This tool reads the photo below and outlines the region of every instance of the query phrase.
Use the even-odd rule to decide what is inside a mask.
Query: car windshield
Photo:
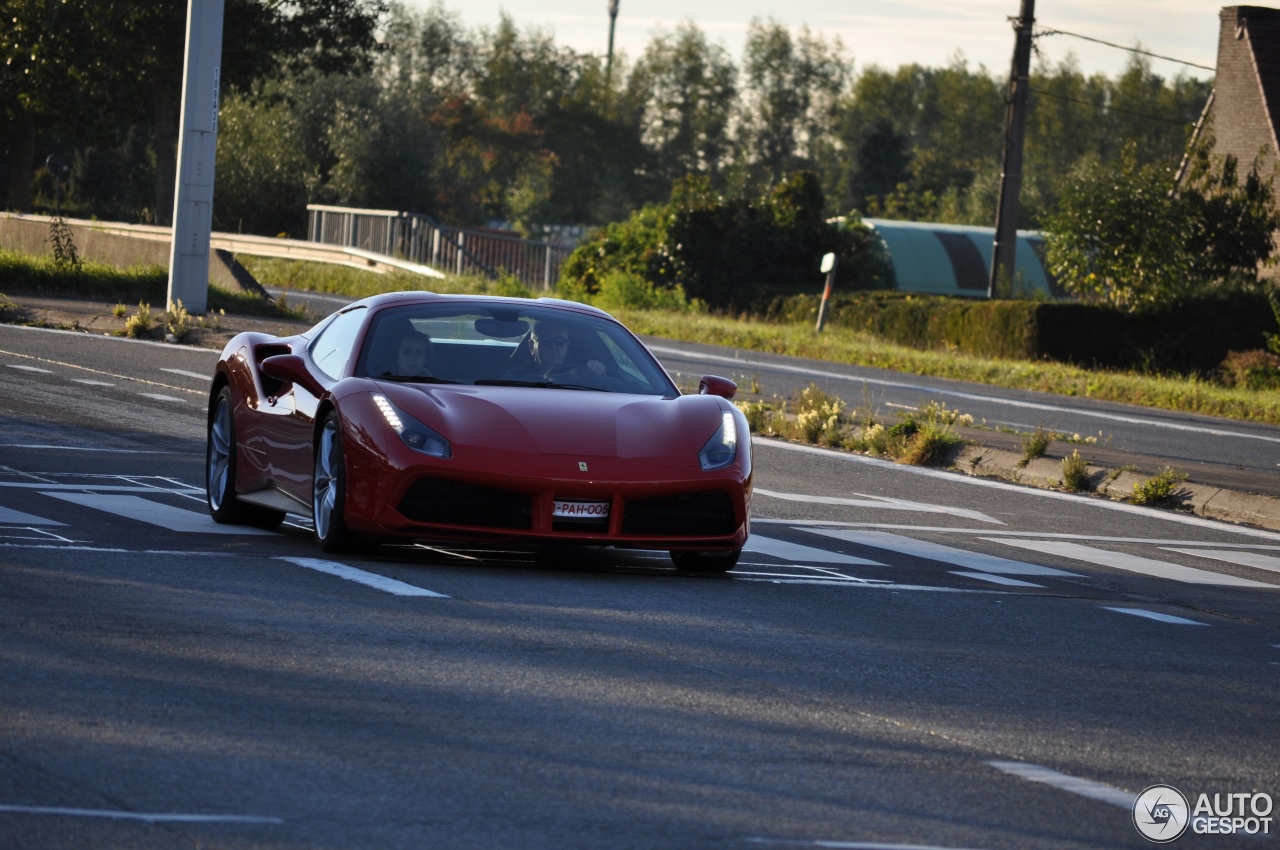
[[[530,305],[499,306],[487,303],[452,302],[398,306],[381,310],[371,320],[354,374],[358,376],[408,382],[537,387],[633,393],[672,396],[679,392],[643,344],[619,324],[604,317],[551,307]]]

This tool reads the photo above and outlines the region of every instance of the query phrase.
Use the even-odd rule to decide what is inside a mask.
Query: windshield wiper
[[[494,378],[496,379],[476,379],[473,384],[480,386],[497,386],[530,387],[545,388],[559,385],[546,380],[538,381]]]
[[[451,384],[455,384],[460,383],[457,381],[444,379],[433,376],[416,376],[396,375],[389,373],[384,373],[375,377],[379,380],[406,383]]]
[[[601,388],[591,386],[563,383],[546,380],[538,381],[507,379],[477,379],[474,384],[480,386],[497,386],[520,387],[549,388],[596,391]]]

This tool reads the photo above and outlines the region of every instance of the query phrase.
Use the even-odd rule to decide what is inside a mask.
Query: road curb
[[[1170,502],[1162,507],[1221,521],[1252,525],[1280,532],[1280,500],[1267,495],[1244,493],[1219,487],[1183,482],[1177,486]],[[1027,461],[1023,454],[972,443],[965,445],[952,460],[951,469],[958,473],[982,477],[990,477],[1037,488],[1062,490],[1062,459],[1039,458]],[[1079,491],[1082,497],[1107,498],[1116,501],[1130,501],[1135,494],[1135,485],[1145,484],[1153,476],[1123,468],[1112,468],[1091,464],[1086,469],[1092,491]]]

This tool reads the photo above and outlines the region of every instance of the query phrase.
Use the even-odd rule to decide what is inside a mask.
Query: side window
[[[338,316],[324,328],[311,346],[310,351],[313,362],[325,375],[336,380],[344,374],[348,362],[354,354],[358,333],[366,315],[366,309],[362,307],[350,310]]]

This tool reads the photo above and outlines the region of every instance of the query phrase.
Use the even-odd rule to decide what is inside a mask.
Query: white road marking
[[[754,367],[812,377],[821,377],[853,383],[862,383],[956,398],[1046,412],[1059,413],[1115,422],[1180,431],[1280,443],[1280,438],[1223,429],[1150,419],[1138,416],[1077,409],[1057,405],[1004,398],[941,388],[845,374],[804,366],[794,366],[676,349],[660,345],[649,345],[649,350],[657,354],[696,360],[723,363],[746,369]]]
[[[986,763],[1001,771],[1033,782],[1042,783],[1077,795],[1096,800],[1126,809],[1131,809],[1138,795],[1114,787],[1061,773],[1039,765],[1016,761],[991,760]]]
[[[45,374],[53,374],[52,370],[32,366],[13,364],[6,364],[10,368],[22,371]]]
[[[57,491],[46,489],[41,494],[181,533],[275,536],[273,532],[249,526],[232,526],[216,524],[207,513],[197,513],[135,496],[77,492]],[[152,489],[148,492],[158,492]]]
[[[734,578],[755,578],[795,580],[802,582],[811,582],[815,581],[827,584],[885,585],[894,583],[886,580],[874,580],[842,575],[837,573],[825,573],[819,572],[814,575],[743,570],[740,563],[729,575]],[[778,566],[765,564],[747,564],[764,569]]]
[[[103,447],[31,444],[0,444],[0,448],[7,448],[50,451],[54,450],[67,451],[95,452],[109,454],[136,454],[157,455],[173,455],[180,454],[189,457],[189,452],[162,451],[150,449],[116,449]]]
[[[1045,586],[999,575],[977,572],[955,571],[951,571],[953,575],[961,576],[989,582],[1005,586],[1035,588],[1042,588]]]
[[[138,393],[138,395],[155,400],[163,402],[168,402],[185,403],[189,400],[175,397],[152,393]]]
[[[835,529],[809,528],[811,532],[875,548],[886,549],[906,555],[937,561],[972,570],[1007,575],[1079,577],[1072,573],[1056,569],[955,548],[884,532]]]
[[[984,538],[1006,545],[1058,556],[1130,572],[1192,584],[1280,589],[1280,586],[1183,566],[1169,562],[1101,549],[1063,541],[1037,540],[1018,540],[998,538]]]
[[[205,490],[181,486],[169,489],[133,484],[59,484],[48,482],[8,482],[0,481],[0,487],[46,491],[64,491],[81,492],[85,491],[123,493],[129,492],[146,493],[168,493],[179,495],[203,494]],[[119,480],[118,476],[109,476],[114,479]]]
[[[40,517],[0,506],[0,525],[35,526],[39,525],[54,526],[63,526],[61,522]]]
[[[115,383],[86,379],[72,379],[72,382],[89,386],[106,387],[114,387]]]
[[[79,364],[45,359],[22,353],[0,349],[0,355],[11,356],[26,360],[31,360],[129,382],[162,387],[195,395],[203,395],[205,391],[173,386],[131,376],[113,373]],[[106,336],[94,336],[95,341],[119,342],[164,347],[173,350],[173,346],[167,343]],[[48,333],[64,333],[84,337],[83,332],[51,329],[29,328],[25,326],[6,325],[5,328],[20,328],[24,330],[40,331]],[[188,349],[183,350],[219,353],[219,350],[194,348]]]
[[[768,846],[805,847],[820,848],[824,850],[974,850],[974,848],[960,848],[913,844],[896,844],[872,842],[854,842],[834,840],[797,840],[754,837],[745,839],[749,843]]]
[[[281,818],[247,815],[219,815],[152,813],[141,813],[112,810],[27,806],[0,804],[0,812],[58,816],[89,817],[144,821],[150,823],[193,823],[281,824],[285,821]]]
[[[946,514],[1001,525],[1005,523],[982,513],[962,508],[883,497],[868,496],[858,499],[816,496],[804,494],[783,493],[757,487],[752,490],[753,494],[783,500],[815,504],[861,507],[874,509]]]
[[[808,578],[784,575],[770,576],[766,574],[745,574],[735,571],[728,573],[728,577],[736,580],[777,584],[823,586],[900,591],[915,591],[968,594],[986,594],[1003,593],[1003,591],[948,587],[899,584],[890,582],[884,583],[856,580],[843,580],[832,578]]]
[[[211,375],[207,373],[200,373],[192,371],[170,368],[162,368],[161,371],[202,380],[211,380]]]
[[[1243,566],[1280,573],[1280,558],[1261,554],[1254,552],[1228,550],[1162,547],[1170,551],[1219,560]]]
[[[396,595],[440,598],[447,599],[447,595],[442,594],[352,567],[340,563],[309,558],[283,557],[279,559],[302,567],[365,585],[372,588]]]
[[[878,562],[834,552],[828,550],[791,543],[757,535],[750,535],[743,551],[785,559],[794,562],[808,562],[851,565],[885,566]]]
[[[1167,538],[1123,537],[1088,534],[1003,530],[995,531],[991,529],[864,522],[756,517],[752,517],[752,525],[786,525],[796,527],[862,528],[879,530],[983,536],[997,534],[1002,538],[1011,537],[1024,537],[1102,542],[1146,544],[1165,546],[1202,546],[1207,548],[1238,549],[1254,549],[1280,552],[1280,546],[1255,543],[1227,543]],[[1239,533],[1244,531],[1280,542],[1280,534],[1259,529],[1243,529],[1230,525],[1218,524],[1217,530],[1227,533]]]
[[[1122,613],[1169,624],[1207,626],[1208,624],[1184,618],[1143,609],[1106,606],[1101,606],[1106,610]]]
[[[859,454],[753,436],[753,442],[786,450],[820,455],[832,460],[890,468],[899,473],[917,475],[951,484],[967,485],[1015,492],[1023,496],[1066,501],[1078,506],[1087,506],[1198,527],[1280,541],[1280,533],[1239,526],[1173,511],[1138,506],[1106,499],[1084,498],[1076,494],[1024,486],[990,478],[962,475],[942,470],[901,464]]]

